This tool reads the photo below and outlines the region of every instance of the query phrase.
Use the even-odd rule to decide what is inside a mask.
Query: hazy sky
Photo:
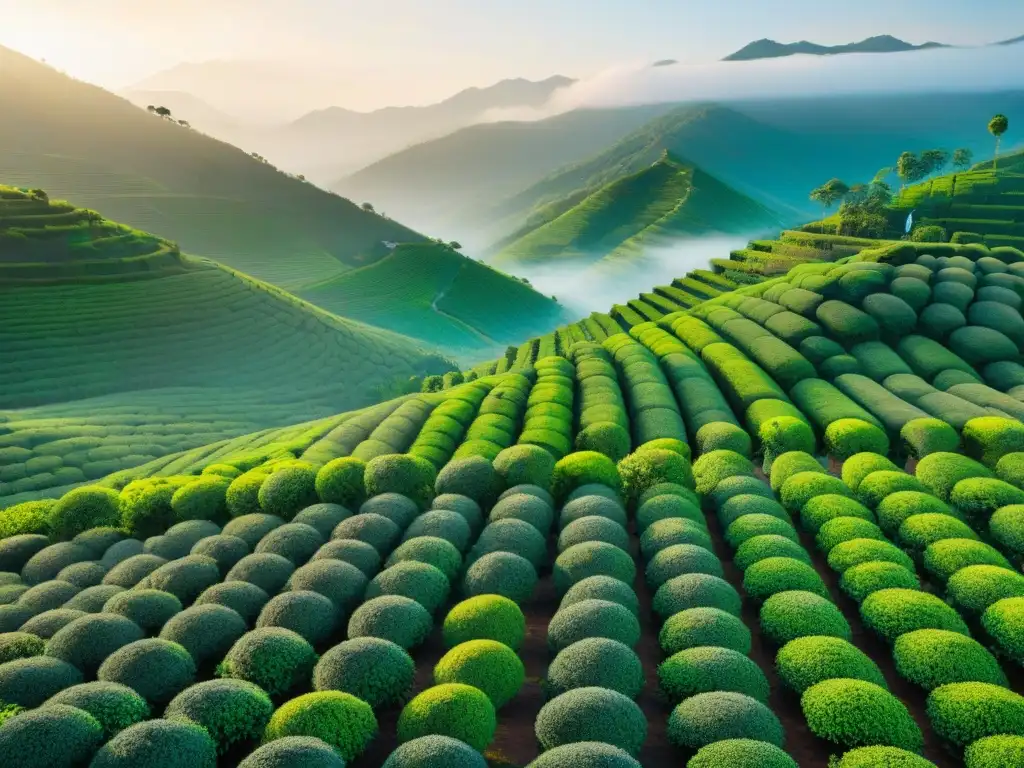
[[[351,108],[364,109],[387,105],[431,102],[471,85],[486,85],[506,77],[542,78],[557,73],[583,77],[615,65],[668,58],[691,62],[715,60],[756,38],[769,37],[788,42],[802,38],[832,45],[886,32],[914,42],[933,40],[970,45],[1024,35],[1023,0],[868,0],[839,4],[816,0],[0,0],[0,43],[41,59],[75,76],[117,90],[178,63],[222,59],[272,60],[290,69],[318,68],[320,74],[345,83]]]

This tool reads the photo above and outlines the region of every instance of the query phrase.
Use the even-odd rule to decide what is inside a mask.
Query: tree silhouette
[[[186,128],[190,128],[190,125],[188,121],[184,120],[179,120],[177,121],[179,125]]]
[[[157,108],[153,105],[148,105],[146,108],[148,112],[153,113],[155,113]]]
[[[461,250],[462,246],[458,241],[452,241],[447,245],[451,248],[455,250]]]
[[[849,186],[839,178],[834,178],[812,191],[810,195],[811,200],[821,203],[826,210],[832,207],[836,202],[844,197],[850,190]]]
[[[968,148],[958,148],[953,152],[952,161],[954,167],[960,170],[965,170],[971,166],[973,161],[973,152]]]
[[[364,211],[370,212],[374,212],[374,206],[368,202],[364,202],[361,207]]]
[[[993,161],[993,170],[997,170],[997,163],[1001,138],[1008,128],[1008,119],[1005,115],[997,114],[988,122],[988,130],[995,138],[995,151]]]
[[[172,115],[171,111],[168,107],[160,106],[154,110],[155,114],[165,118],[170,118]]]
[[[922,152],[921,161],[925,177],[933,173],[941,173],[949,162],[950,157],[950,153],[943,149],[932,149]]]
[[[920,179],[924,176],[925,165],[919,157],[911,152],[904,152],[899,157],[896,165],[897,173],[901,180],[901,190],[903,185],[914,182]]]

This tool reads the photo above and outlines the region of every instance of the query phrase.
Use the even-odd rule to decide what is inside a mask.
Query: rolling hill
[[[495,263],[503,265],[523,264],[532,266],[572,262],[582,266],[623,267],[637,268],[643,259],[645,250],[684,238],[720,234],[750,233],[777,227],[778,218],[764,207],[734,190],[685,160],[665,151],[659,160],[641,171],[616,179],[565,211],[505,246],[494,257]]]
[[[912,44],[890,35],[878,35],[856,42],[841,45],[827,46],[814,43],[805,40],[794,43],[782,43],[769,39],[761,39],[750,43],[724,58],[723,61],[738,61],[785,57],[793,55],[834,55],[852,53],[890,53],[950,47],[949,45],[935,42],[927,42],[920,44]]]
[[[445,371],[449,365],[408,338],[333,315],[265,283],[211,261],[184,256],[173,243],[102,219],[97,214],[7,187],[0,187],[0,418],[0,497],[19,497],[94,478],[188,448],[258,430],[313,419],[376,402],[415,375]]]
[[[519,280],[464,256],[444,244],[401,244],[387,257],[372,265],[348,272],[335,279],[303,290],[300,296],[331,312],[428,342],[459,358],[476,360],[495,354],[496,350],[552,328],[565,320],[565,311],[552,299],[537,292]]]
[[[4,106],[0,129],[0,179],[19,186],[42,187],[54,196],[72,199],[79,205],[99,209],[111,218],[178,242],[186,252],[198,253],[285,288],[295,288],[329,279],[352,267],[364,265],[388,253],[381,241],[414,241],[424,238],[406,227],[285,174],[237,149],[140,109],[107,91],[72,79],[12,50],[0,48],[0,101]]]

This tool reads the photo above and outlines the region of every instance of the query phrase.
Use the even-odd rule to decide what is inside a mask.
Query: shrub
[[[42,705],[47,708],[56,705],[63,705],[77,708],[87,712],[99,722],[103,730],[102,738],[105,742],[124,729],[149,718],[150,708],[144,699],[132,689],[120,684],[100,681],[96,681],[73,686],[57,693]]]
[[[288,701],[273,714],[264,732],[264,740],[269,741],[290,736],[310,736],[318,738],[328,744],[347,761],[353,760],[363,753],[376,736],[378,731],[377,720],[369,704],[347,693],[336,691],[322,691],[303,695]]]
[[[918,629],[941,629],[969,635],[967,626],[956,612],[934,595],[913,590],[892,588],[878,590],[869,595],[860,606],[860,614],[867,627],[891,643],[901,635]]]
[[[781,646],[795,639],[810,636],[826,636],[849,640],[852,636],[851,628],[840,610],[827,599],[818,594],[804,591],[786,591],[775,594],[766,600],[760,609],[760,624],[762,632],[769,641]]]
[[[737,475],[753,475],[754,468],[750,460],[740,454],[726,450],[716,450],[703,455],[695,462],[692,469],[696,483],[696,491],[702,495],[709,493],[716,487],[721,480]]]
[[[901,526],[903,522],[913,516],[920,514],[937,514],[949,516],[954,514],[946,503],[927,493],[912,491],[899,491],[885,497],[878,505],[875,511],[881,528],[889,535],[895,534]]]
[[[111,489],[98,486],[87,486],[74,489],[63,495],[49,511],[49,533],[57,540],[67,540],[91,528],[102,526],[118,526],[121,522],[120,501],[118,493]]]
[[[21,534],[8,537],[0,537],[0,567],[6,572],[18,572],[39,553],[49,547],[49,540],[45,535],[37,534]],[[81,560],[86,559],[86,548],[73,544],[68,544],[64,547],[82,555]]]
[[[577,581],[595,575],[607,575],[631,584],[636,576],[636,570],[634,562],[630,556],[620,548],[605,542],[596,541],[577,544],[563,551],[555,560],[553,571],[554,584],[559,595],[563,594]]]
[[[486,695],[477,688],[463,684],[453,683],[435,686],[422,692],[406,705],[399,718],[397,728],[399,741],[404,743],[427,735],[440,735],[456,738],[481,752],[492,742],[496,728],[496,716],[494,707]]]
[[[992,478],[993,474],[983,465],[965,456],[956,453],[936,452],[922,458],[918,465],[915,473],[917,478],[933,493],[944,501],[949,501],[953,489],[961,480],[978,477]]]
[[[685,610],[671,616],[664,624],[659,634],[659,642],[664,652],[671,655],[683,650],[699,646],[714,646],[732,649],[744,654],[749,653],[751,641],[750,631],[740,619],[731,614],[716,608],[706,608],[702,607]]]
[[[550,530],[554,520],[554,514],[550,505],[542,499],[528,494],[515,494],[504,498],[496,503],[490,513],[489,518],[491,522],[502,519],[517,519],[529,523],[538,529],[540,533],[546,536]]]
[[[727,526],[724,536],[725,540],[731,549],[736,549],[748,539],[761,535],[777,535],[787,537],[795,541],[799,540],[798,535],[793,527],[788,521],[772,515],[756,513],[741,516]]]
[[[977,521],[987,521],[997,509],[1006,506],[1024,503],[1024,490],[998,479],[983,477],[963,479],[955,485],[950,495],[950,501],[963,514]]]
[[[555,653],[580,640],[590,637],[602,637],[616,640],[630,647],[635,646],[640,637],[640,626],[636,616],[620,604],[603,600],[589,599],[559,609],[551,620],[548,627],[548,645]]]
[[[824,468],[812,454],[799,451],[790,451],[778,456],[771,466],[770,481],[771,490],[777,493],[781,491],[784,484],[789,478],[797,474],[808,472],[825,473]]]
[[[403,543],[391,554],[386,563],[388,567],[404,561],[413,561],[425,563],[432,565],[438,569],[452,582],[457,576],[462,566],[462,557],[458,550],[449,542],[437,537],[424,536],[411,539]]]
[[[312,591],[327,597],[341,610],[348,610],[361,600],[368,584],[366,576],[356,567],[339,560],[322,559],[312,561],[296,570],[288,582],[289,589],[293,591]]]
[[[905,451],[911,455],[920,459],[934,453],[947,453],[956,451],[960,443],[960,439],[955,429],[942,420],[934,418],[918,418],[907,422],[900,430],[900,437]]]
[[[591,741],[566,744],[546,751],[529,764],[528,768],[564,768],[568,766],[580,765],[589,768],[640,768],[640,763],[623,750],[609,744]]]
[[[822,495],[841,495],[852,497],[853,493],[838,477],[818,472],[810,471],[797,473],[785,481],[779,494],[780,499],[784,507],[791,512],[802,511],[803,506],[814,497]],[[862,482],[861,489],[866,484]]]
[[[316,487],[317,472],[314,468],[307,466],[288,466],[274,472],[263,480],[258,493],[259,507],[265,512],[279,517],[287,521],[292,519],[300,510],[318,502]]]
[[[699,507],[687,499],[676,495],[664,494],[650,498],[638,507],[636,518],[637,529],[641,534],[645,533],[648,527],[657,522],[668,519],[683,519],[692,521],[703,528],[705,524],[704,516]]]
[[[365,542],[354,539],[334,539],[321,546],[310,562],[323,559],[341,561],[354,566],[370,579],[379,571],[381,564],[381,556],[374,547]]]
[[[186,649],[177,643],[155,638],[137,641],[125,646],[109,656],[100,667],[98,673],[99,680],[124,685],[132,689],[155,707],[164,704],[195,681],[196,663]]]
[[[752,443],[750,436],[745,430],[733,423],[721,421],[707,423],[698,430],[695,437],[699,450],[701,454],[716,450],[730,450],[748,457],[753,456]]]
[[[361,541],[371,545],[383,556],[390,552],[401,535],[401,529],[391,520],[376,513],[356,514],[343,521],[335,529],[332,535],[332,539],[351,539]]]
[[[913,492],[926,493],[929,489],[915,477],[899,471],[883,471],[872,472],[862,481],[858,489],[858,498],[867,506],[872,509],[876,509],[883,500],[893,494],[903,492]]]
[[[687,762],[687,768],[719,768],[723,766],[731,766],[735,768],[796,768],[797,764],[785,751],[775,745],[753,739],[725,739],[703,747]]]
[[[82,682],[82,673],[78,668],[62,660],[49,656],[34,656],[34,657],[12,660],[0,666],[0,701],[26,708],[38,707],[46,700],[60,691]]]
[[[58,580],[51,580],[31,587],[18,598],[17,604],[31,610],[36,613],[58,608],[78,594],[82,590],[70,583]]]
[[[570,690],[551,700],[538,713],[535,724],[535,732],[542,749],[548,750],[562,745],[584,741],[598,741],[618,747],[632,755],[637,754],[647,737],[647,721],[639,707],[629,698],[615,691],[596,687],[585,687]]]
[[[1005,557],[992,546],[973,539],[944,539],[933,543],[925,548],[922,559],[924,567],[932,577],[943,583],[959,570],[972,565],[988,565],[1009,569],[1013,568]]]
[[[756,514],[773,516],[788,523],[790,519],[789,515],[781,505],[772,498],[768,498],[757,494],[739,494],[726,500],[718,509],[718,518],[721,524],[726,528],[738,519],[747,515]]]
[[[75,563],[92,560],[92,553],[89,548],[69,542],[61,542],[40,549],[26,561],[21,570],[21,577],[24,584],[31,586],[55,579],[58,573],[66,567]],[[22,537],[15,537],[21,540],[16,544],[23,545],[25,541]]]
[[[141,537],[159,535],[175,523],[175,514],[170,502],[176,491],[186,483],[176,478],[144,478],[131,482],[123,488],[120,494],[120,523],[107,523],[121,526],[135,536]]]
[[[509,551],[524,557],[536,568],[542,567],[547,559],[547,539],[531,525],[520,520],[504,519],[487,525],[465,560],[471,564],[488,553],[500,551]]]
[[[673,483],[659,483],[646,491],[637,501],[637,507],[642,506],[655,497],[663,495],[677,496],[687,501],[696,506],[701,505],[701,499],[693,489]]]
[[[276,516],[260,513],[238,516],[228,522],[222,530],[223,534],[241,538],[251,548],[255,547],[262,538],[273,529],[285,523]]]
[[[249,627],[255,622],[259,614],[270,598],[265,591],[254,585],[239,581],[232,581],[214,585],[203,592],[196,601],[196,605],[216,604],[224,606],[237,612]]]
[[[653,448],[644,446],[618,463],[618,472],[622,479],[623,487],[628,498],[637,501],[649,490],[661,484],[669,483],[691,489],[695,487],[693,472],[688,458],[677,451],[664,448]]]
[[[802,561],[784,557],[774,557],[761,560],[748,567],[744,574],[743,582],[744,590],[751,599],[760,602],[780,592],[797,590],[810,592],[824,596],[828,594],[826,586],[813,567]]]
[[[120,615],[99,613],[84,616],[73,621],[56,633],[46,644],[46,655],[72,664],[88,676],[93,676],[106,658],[120,648],[144,637],[142,629],[132,621]]]
[[[305,768],[345,768],[345,762],[326,742],[314,737],[291,736],[277,739],[256,749],[239,763],[239,768],[291,768],[296,765]]]
[[[301,523],[288,523],[273,530],[261,539],[255,550],[255,554],[277,554],[289,560],[297,566],[302,565],[308,561],[325,542],[325,538],[312,526]],[[355,520],[359,516],[355,516],[343,522],[342,526],[350,520]]]
[[[236,581],[243,581],[253,584],[262,589],[269,595],[274,595],[285,585],[295,569],[294,564],[286,558],[280,555],[272,553],[262,553],[245,556],[230,570],[225,578],[225,582]]]
[[[5,508],[3,518],[0,522],[0,540],[18,536],[42,536],[47,544],[51,528],[51,518],[53,509],[57,502],[50,499],[24,502]],[[12,570],[19,570],[25,562],[14,562]],[[6,566],[0,553],[0,567]]]
[[[766,473],[771,471],[775,459],[785,453],[794,451],[812,453],[815,449],[817,442],[813,431],[805,420],[789,416],[779,416],[770,419],[761,424],[758,430],[758,438],[763,456],[763,469]]]
[[[898,673],[907,680],[928,690],[950,683],[972,681],[1006,685],[1006,678],[992,654],[976,641],[959,633],[933,629],[923,629],[904,634],[896,639],[893,650],[893,656]]]
[[[248,632],[235,642],[217,669],[218,676],[248,681],[259,686],[273,696],[279,696],[308,681],[318,659],[311,644],[297,633],[281,627],[265,627]]]
[[[609,576],[599,575],[585,578],[575,583],[565,594],[560,602],[559,609],[587,600],[594,599],[618,603],[635,615],[639,615],[639,601],[631,586],[620,580]]]
[[[820,682],[804,690],[801,699],[801,705],[810,730],[819,737],[845,748],[879,745],[896,746],[916,753],[923,747],[923,739],[920,730],[902,702],[878,684],[860,680],[839,678]]]
[[[829,636],[805,636],[790,641],[779,650],[776,659],[776,670],[783,684],[798,694],[825,680],[840,678],[863,680],[885,688],[887,683],[877,665],[865,654],[845,639]]]
[[[974,531],[961,520],[950,515],[937,513],[926,513],[913,515],[904,520],[899,529],[897,536],[900,545],[914,553],[920,554],[931,544],[937,541],[950,538],[961,539],[978,539]]]
[[[143,583],[145,587],[169,592],[179,598],[183,605],[189,605],[207,588],[219,582],[221,577],[216,561],[212,558],[201,555],[191,555],[162,565],[146,577]]]
[[[236,611],[217,604],[196,605],[179,613],[167,621],[160,633],[160,637],[179,644],[187,650],[199,666],[210,660],[222,658],[238,638],[246,632],[246,622]]]
[[[89,768],[216,768],[216,744],[205,729],[193,723],[158,719],[135,724],[121,732],[99,750]]]
[[[280,627],[291,630],[303,637],[312,645],[317,645],[327,640],[335,632],[342,613],[338,607],[329,597],[310,590],[299,590],[282,593],[271,599],[260,612],[256,622],[256,627]]]
[[[592,451],[582,451],[567,455],[555,464],[551,482],[552,493],[558,503],[563,503],[575,489],[588,484],[601,484],[618,492],[622,487],[619,472],[613,460],[603,454]]]
[[[406,530],[403,536],[403,541],[422,536],[433,536],[448,541],[462,553],[467,549],[473,536],[473,532],[469,524],[463,516],[455,512],[444,510],[433,510],[417,517]]]
[[[218,754],[224,754],[236,744],[254,739],[261,735],[272,715],[274,706],[269,697],[261,688],[247,681],[228,679],[202,682],[188,688],[173,699],[165,710],[164,717],[171,721],[186,721],[204,727],[216,743]]]
[[[824,438],[825,449],[828,454],[840,460],[845,460],[859,453],[868,452],[885,454],[889,449],[889,441],[884,431],[873,425],[858,419],[848,418],[831,422],[825,431]]]
[[[835,764],[835,768],[875,768],[883,765],[889,768],[935,768],[935,764],[912,752],[897,747],[885,746],[870,746],[848,750]]]
[[[401,745],[393,752],[384,763],[383,768],[426,768],[443,765],[447,768],[487,768],[487,763],[481,754],[465,743],[451,737],[439,735],[430,735],[411,740]]]
[[[876,471],[886,470],[891,471],[898,471],[899,468],[884,455],[874,452],[862,452],[846,458],[842,467],[842,480],[850,489],[856,493],[860,484],[867,476]]]
[[[554,473],[555,461],[551,454],[542,448],[532,445],[516,445],[501,451],[494,460],[493,467],[505,485],[510,488],[521,484],[530,484],[545,488],[550,487]]]
[[[818,531],[816,538],[816,545],[824,553],[828,554],[838,545],[857,539],[868,539],[886,543],[884,534],[879,527],[872,522],[861,517],[835,517],[823,524]],[[852,553],[848,551],[836,557],[848,558]]]
[[[840,589],[848,596],[859,603],[872,593],[881,589],[895,588],[913,590],[919,589],[920,585],[916,575],[903,566],[893,562],[866,562],[851,567],[844,571],[839,583]]]
[[[661,551],[669,547],[680,544],[687,544],[699,546],[710,551],[712,547],[710,535],[705,527],[699,523],[687,518],[666,518],[653,523],[644,530],[640,538],[641,551],[645,559],[649,560]]]
[[[653,598],[652,609],[660,616],[665,619],[683,610],[699,607],[714,607],[739,617],[741,610],[741,598],[733,587],[721,577],[700,573],[688,573],[669,579],[659,587]]]
[[[458,645],[447,652],[434,668],[434,682],[439,685],[457,683],[473,686],[486,694],[497,710],[517,695],[525,680],[525,669],[522,662],[508,646],[493,640],[473,640]]]
[[[868,562],[882,561],[893,562],[904,567],[910,572],[914,572],[914,564],[912,559],[904,552],[890,543],[871,538],[856,538],[836,544],[828,553],[828,566],[841,574],[848,568]]]
[[[463,579],[463,590],[468,596],[490,594],[502,595],[518,603],[527,601],[532,595],[538,580],[536,571],[531,563],[521,556],[508,552],[492,552],[482,557],[470,566]]]
[[[490,461],[480,455],[450,461],[438,474],[434,488],[437,495],[456,494],[469,497],[483,506],[490,506],[504,487],[503,480]]]
[[[339,523],[352,516],[352,512],[338,504],[328,503],[318,503],[307,507],[300,511],[293,519],[293,523],[302,523],[312,526],[325,538],[329,538]]]
[[[26,619],[21,623],[19,629],[11,628],[9,632],[19,631],[45,640],[50,638],[58,631],[73,621],[86,615],[85,611],[60,608],[46,611]],[[25,611],[21,616],[28,616],[31,612],[16,606],[10,606],[17,611]]]
[[[964,754],[965,768],[998,768],[1002,766],[1020,765],[1024,760],[1024,737],[1017,735],[995,735],[982,738],[967,746]]]
[[[349,638],[368,637],[378,637],[392,642],[407,650],[420,645],[429,634],[432,627],[431,615],[421,604],[409,598],[398,595],[385,595],[368,600],[351,615],[348,625],[348,634]]]
[[[96,585],[82,590],[64,604],[66,610],[79,610],[89,613],[97,613],[102,611],[103,607],[109,598],[124,591],[121,587],[110,585]]]
[[[450,648],[473,639],[489,639],[504,643],[514,650],[519,648],[525,635],[525,618],[521,610],[512,600],[496,595],[479,595],[460,602],[450,610],[444,621],[443,628],[443,636],[445,647]]]
[[[926,708],[929,719],[936,733],[942,738],[959,746],[964,746],[985,737],[996,735],[1011,735],[1024,736],[1024,697],[1001,686],[982,682],[959,682],[939,686],[929,694]]]
[[[101,724],[88,712],[71,706],[55,704],[39,710],[22,713],[5,721],[0,729],[0,753],[7,756],[7,765],[29,768],[56,768],[60,766],[71,767],[87,763],[101,743],[103,734]]]
[[[314,485],[317,494],[321,501],[340,505],[346,508],[353,509],[362,504],[366,496],[364,482],[365,463],[354,457],[341,457],[328,462],[316,474]]]
[[[964,453],[988,467],[994,468],[1002,457],[1007,454],[1024,450],[1024,425],[1013,419],[991,416],[972,419],[965,424],[962,433]]]
[[[557,696],[569,690],[587,687],[599,687],[615,691],[634,699],[644,687],[644,672],[639,658],[629,646],[619,641],[603,637],[588,637],[571,644],[560,650],[549,666],[544,686],[549,697]]]
[[[1008,505],[997,510],[989,520],[989,530],[992,537],[1005,551],[1018,558],[1024,558],[1024,505]]]
[[[697,694],[684,700],[673,709],[668,722],[668,740],[677,746],[688,749],[699,749],[707,745],[730,739],[750,739],[781,747],[784,737],[782,725],[772,711],[758,700],[740,693],[724,691],[717,691]]]
[[[809,564],[811,563],[810,557],[801,545],[790,537],[768,534],[754,536],[745,540],[737,549],[734,555],[733,561],[737,568],[744,571],[758,561],[772,557],[786,557],[796,559]]]
[[[1024,452],[1015,452],[1004,455],[998,462],[995,467],[996,475],[1001,479],[1019,488],[1024,488]]]
[[[371,599],[385,595],[397,595],[413,599],[432,614],[446,601],[450,590],[449,581],[439,569],[429,564],[411,560],[396,563],[380,573],[370,582],[365,591],[365,599]],[[353,604],[359,601],[358,595],[354,595]]]
[[[42,655],[45,647],[44,639],[23,631],[21,632],[13,632],[0,634],[0,665],[18,659]]]
[[[232,480],[212,475],[208,475],[181,487],[176,490],[170,500],[170,505],[176,520],[209,520],[219,523],[225,522],[228,517],[226,494]]]
[[[970,565],[956,572],[947,583],[947,600],[964,615],[979,615],[994,603],[1003,599],[1024,596],[1024,576],[1014,571],[999,566],[989,565]]]
[[[715,691],[726,691],[740,693],[762,702],[766,702],[769,694],[769,684],[763,673],[754,661],[734,650],[714,647],[695,647],[678,652],[667,659],[658,668],[658,676],[661,689],[673,705],[694,695]]]
[[[434,485],[437,478],[436,469],[429,461],[410,455],[390,454],[376,457],[367,463],[364,475],[364,482],[367,495],[371,497],[386,493],[397,493],[412,499],[422,508],[426,508],[434,496]]]
[[[226,502],[229,514],[234,518],[261,512],[258,496],[261,487],[269,473],[262,469],[254,469],[246,472],[232,480],[226,494]]]

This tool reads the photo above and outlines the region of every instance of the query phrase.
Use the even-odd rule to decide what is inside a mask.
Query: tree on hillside
[[[907,151],[901,154],[896,164],[897,174],[901,180],[901,187],[909,183],[913,183],[921,179],[925,174],[925,166],[921,159],[915,153]]]
[[[155,108],[154,113],[162,117],[166,118],[170,118],[172,114],[170,109],[164,106],[160,106]]]
[[[372,213],[374,212],[374,206],[368,202],[364,202],[361,206],[362,210]]]
[[[922,152],[921,157],[922,168],[925,177],[933,173],[941,173],[949,162],[950,157],[950,153],[943,149],[930,149]]]
[[[954,167],[960,170],[966,170],[973,164],[973,152],[968,148],[957,148],[952,155],[952,162]]]
[[[451,249],[456,250],[461,250],[462,246],[458,241],[451,241],[448,245]]]
[[[851,186],[845,198],[846,202],[856,205],[857,204],[861,204],[868,199],[869,191],[869,186],[861,183]]]
[[[148,112],[153,113],[157,112],[156,111],[156,106],[154,105],[148,105],[146,108]]]
[[[995,151],[993,161],[993,170],[997,169],[998,156],[1001,138],[1008,128],[1008,119],[1005,115],[997,114],[988,122],[988,130],[995,138]]]
[[[178,124],[183,127],[187,128],[191,127],[188,121],[184,120],[177,120]]]
[[[810,195],[811,200],[821,203],[824,209],[830,209],[834,204],[845,196],[850,190],[849,186],[841,180],[837,178],[833,178],[821,186],[813,190]]]

